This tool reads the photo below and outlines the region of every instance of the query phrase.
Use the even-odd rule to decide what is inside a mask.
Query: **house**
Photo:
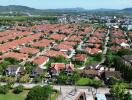
[[[121,57],[123,62],[127,65],[130,66],[132,66],[132,55],[125,55]]]
[[[70,64],[66,64],[65,67],[65,71],[66,71],[68,75],[72,73],[74,70],[74,66],[71,62]]]
[[[49,58],[45,56],[40,56],[38,57],[33,60],[33,63],[38,65],[40,68],[44,69],[44,65],[49,61]]]
[[[22,74],[23,74],[24,70],[25,69],[18,65],[10,65],[6,67],[8,68],[5,69],[5,74],[8,75],[15,75],[16,76],[17,75],[18,76]]]
[[[20,49],[20,52],[26,54],[33,54],[33,55],[38,53],[39,51],[39,49],[31,48],[27,47],[23,47],[25,48]]]
[[[81,36],[73,35],[66,40],[69,41],[72,42],[70,41],[77,42],[81,42],[83,40],[80,40],[84,37]]]
[[[91,54],[95,54],[102,53],[102,50],[97,48],[86,48],[84,51],[87,53]]]
[[[62,56],[66,58],[67,56],[64,52],[60,51],[51,50],[47,50],[44,54],[45,56],[50,57],[55,57]]]
[[[87,57],[87,55],[85,54],[78,54],[74,55],[72,59],[79,61],[86,61]]]
[[[7,53],[3,55],[2,54],[2,58],[10,58],[8,57],[14,58],[19,61],[24,61],[28,59],[28,55],[26,54],[13,52],[8,52],[10,53]]]
[[[129,49],[130,45],[128,44],[123,42],[119,45],[123,47],[123,48],[127,48],[128,47]]]
[[[74,70],[74,65],[70,63],[71,64],[58,63],[52,63],[50,69],[51,74],[52,72],[52,76],[56,76],[59,75],[60,71],[64,70],[65,72],[66,70],[67,74],[71,74]]]
[[[99,70],[104,70],[104,66],[101,65],[97,63],[95,63],[90,65],[89,65],[84,68],[84,70],[90,70],[88,69]]]
[[[65,64],[63,63],[52,63],[51,66],[51,70],[52,76],[54,76],[59,75],[60,71],[65,69]]]
[[[59,45],[55,45],[54,48],[61,51],[66,52],[71,50],[72,52],[73,48],[73,47],[69,45],[61,44],[57,44]]]
[[[85,69],[81,69],[83,70],[78,70],[78,72],[81,76],[88,77],[100,77],[100,75],[99,71],[91,69],[87,70]]]
[[[114,77],[118,79],[122,79],[122,74],[118,71],[104,71],[106,72],[102,73],[102,77],[106,82],[112,77]]]
[[[32,71],[30,75],[30,77],[34,77],[42,75],[44,72],[44,70],[39,67],[37,67],[33,70]]]
[[[86,43],[82,45],[83,50],[84,49],[88,47],[91,48],[101,48],[102,44],[89,43]]]
[[[52,34],[52,36],[51,34],[49,38],[56,40],[64,40],[64,39],[66,36],[62,34]]]
[[[73,46],[77,45],[77,42],[72,42],[74,41],[68,42],[70,41],[63,41],[65,42],[61,42],[60,44]]]
[[[38,41],[32,44],[33,47],[46,47],[53,46],[53,40],[43,39],[40,41]]]

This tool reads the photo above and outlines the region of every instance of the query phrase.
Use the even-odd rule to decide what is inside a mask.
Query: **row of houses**
[[[117,51],[124,48],[130,48],[130,42],[129,42],[127,37],[125,35],[123,31],[119,29],[113,29],[110,34],[110,42],[108,43],[110,47],[111,50]]]

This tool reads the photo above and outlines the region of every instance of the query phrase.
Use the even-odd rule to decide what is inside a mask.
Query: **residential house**
[[[78,70],[78,72],[81,76],[86,77],[100,77],[100,74],[98,70],[88,69],[89,70],[83,69],[82,70]]]
[[[77,54],[75,55],[74,55],[72,59],[75,60],[84,62],[85,60],[86,62],[87,56],[86,54]]]
[[[33,63],[38,65],[40,68],[44,69],[44,65],[49,61],[49,58],[45,56],[40,56],[38,57],[33,60]]]
[[[64,70],[65,71],[66,71],[68,75],[72,73],[74,70],[74,65],[70,63],[71,64],[58,63],[52,63],[50,69],[51,74],[52,72],[52,76],[56,76],[59,75],[60,71]]]
[[[124,55],[123,57],[122,55],[122,60],[126,65],[131,66],[132,66],[132,55]]]
[[[104,71],[106,72],[102,73],[101,77],[102,75],[102,78],[106,81],[104,82],[108,82],[111,77],[114,77],[118,79],[122,79],[122,74],[118,71]]]
[[[7,68],[5,70],[5,74],[8,75],[13,75],[18,76],[22,74],[23,74],[24,70],[25,69],[21,66],[17,65],[11,65],[7,66]]]
[[[41,67],[37,67],[33,70],[32,71],[30,75],[30,77],[36,77],[42,75],[44,73],[44,69],[40,68]]]

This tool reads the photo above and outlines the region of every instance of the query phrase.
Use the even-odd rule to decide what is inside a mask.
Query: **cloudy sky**
[[[106,8],[115,9],[120,9],[130,7],[132,7],[132,0],[1,0],[0,3],[0,5],[22,5],[31,7],[41,9],[47,9],[62,8],[71,8],[80,7],[88,9]]]

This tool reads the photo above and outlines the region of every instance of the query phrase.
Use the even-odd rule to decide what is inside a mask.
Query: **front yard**
[[[25,91],[21,92],[23,93],[17,94],[12,93],[12,91],[8,92],[10,93],[4,94],[0,94],[0,100],[24,100],[28,92],[26,89]]]

